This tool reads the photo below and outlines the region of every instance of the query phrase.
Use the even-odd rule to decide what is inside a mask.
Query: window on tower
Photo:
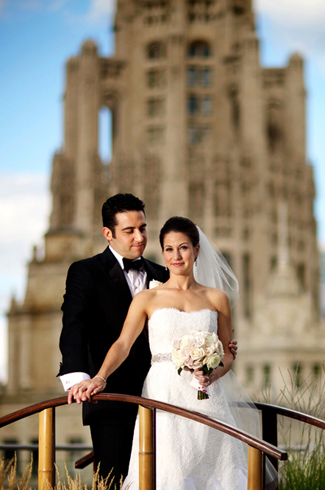
[[[147,47],[147,57],[150,59],[157,59],[165,57],[165,47],[163,43],[158,41],[157,41],[150,43]]]
[[[166,82],[165,75],[165,71],[160,69],[150,69],[147,73],[147,86],[150,88],[161,88],[165,86]]]
[[[211,97],[207,95],[208,96],[204,96],[202,100],[202,105],[201,109],[202,111],[202,115],[206,116],[210,116],[212,113],[212,101]]]
[[[195,86],[208,87],[211,85],[212,77],[212,72],[210,67],[190,66],[189,66],[187,70],[187,82],[188,86],[193,87]]]
[[[147,129],[147,142],[149,146],[153,146],[160,145],[164,143],[164,128],[159,126],[152,126]]]
[[[188,143],[190,146],[194,145],[201,144],[206,141],[210,133],[211,128],[208,126],[204,126],[196,124],[191,124],[188,128]]]
[[[161,98],[152,98],[147,101],[147,113],[149,117],[163,116],[164,112],[164,100]]]
[[[199,110],[199,106],[200,102],[198,97],[195,95],[190,95],[188,98],[188,111],[189,115],[195,115]]]
[[[209,43],[205,41],[196,41],[194,42],[193,42],[189,45],[188,54],[191,57],[195,57],[206,58],[211,56],[211,51]]]
[[[187,68],[187,81],[189,86],[195,86],[197,82],[196,79],[196,68],[192,66]]]
[[[211,85],[211,81],[212,77],[211,70],[209,67],[206,67],[202,70],[201,75],[201,81],[202,85],[206,87]]]

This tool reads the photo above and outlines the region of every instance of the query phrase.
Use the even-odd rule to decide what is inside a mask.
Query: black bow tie
[[[144,261],[143,257],[139,257],[141,258],[133,261],[123,257],[124,269],[127,273],[130,269],[138,270],[139,271],[143,269],[144,265]]]

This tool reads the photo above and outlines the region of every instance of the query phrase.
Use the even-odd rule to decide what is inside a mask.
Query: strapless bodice
[[[218,327],[218,313],[207,308],[201,310],[189,312],[182,311],[175,308],[162,308],[154,311],[148,323],[149,339],[150,348],[152,355],[156,355],[160,353],[171,353],[173,342],[180,337],[193,331],[204,331],[217,333]]]

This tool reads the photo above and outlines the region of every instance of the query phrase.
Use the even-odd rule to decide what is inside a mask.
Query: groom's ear
[[[104,227],[102,231],[104,236],[109,242],[111,241],[113,237],[112,230],[106,227]]]

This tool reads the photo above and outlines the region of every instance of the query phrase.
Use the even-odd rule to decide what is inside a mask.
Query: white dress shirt
[[[140,271],[135,270],[131,268],[127,273],[124,269],[123,257],[119,254],[111,247],[109,247],[111,252],[115,257],[124,273],[127,282],[132,296],[133,297],[139,292],[146,288],[147,273],[144,269]],[[64,390],[67,391],[75,384],[86,379],[90,379],[89,374],[82,372],[73,372],[65,375],[59,376],[62,383]]]

